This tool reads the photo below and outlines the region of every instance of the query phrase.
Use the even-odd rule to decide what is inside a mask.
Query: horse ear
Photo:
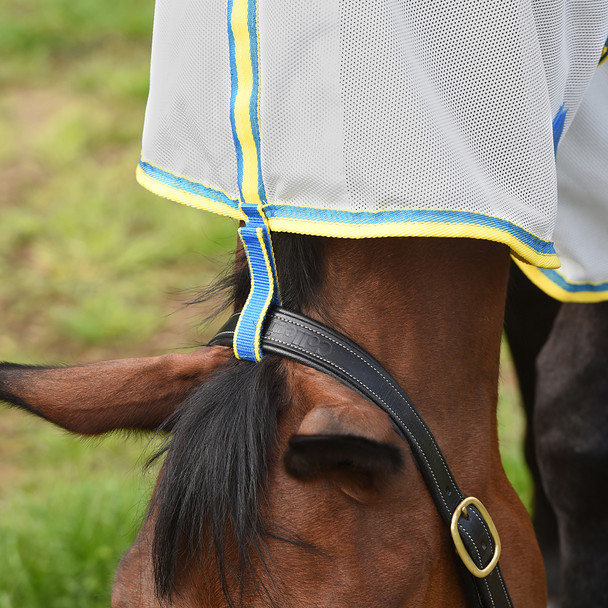
[[[115,360],[70,367],[37,367],[4,363],[0,364],[0,399],[44,418],[72,432],[89,435],[99,434],[118,429],[156,429],[170,416],[192,389],[200,384],[231,356],[231,349],[216,345],[185,354],[172,354],[158,357]]]
[[[306,480],[324,476],[349,475],[355,474],[362,480],[371,481],[379,476],[396,473],[403,465],[403,457],[401,451],[394,442],[395,434],[386,415],[363,399],[353,394],[354,402],[318,406],[312,409],[304,418],[297,432],[290,438],[288,448],[284,456],[284,461],[287,472],[296,478]]]

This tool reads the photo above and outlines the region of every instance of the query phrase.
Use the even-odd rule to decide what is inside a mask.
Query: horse
[[[0,399],[78,434],[93,435],[124,428],[167,432],[166,455],[145,519],[135,542],[118,565],[112,596],[112,607],[189,607],[264,606],[407,607],[469,605],[461,581],[459,559],[410,450],[383,411],[336,379],[292,360],[266,354],[260,363],[236,360],[231,348],[214,345],[186,354],[104,362],[64,368],[34,367],[4,363],[0,368]],[[276,233],[273,238],[283,306],[333,327],[368,350],[406,390],[429,425],[464,491],[481,499],[496,523],[503,545],[500,564],[514,606],[546,606],[543,562],[527,512],[505,476],[498,449],[496,414],[499,355],[509,268],[509,248],[486,240],[450,238],[343,239]],[[244,305],[249,286],[249,271],[241,249],[237,251],[234,273],[224,286],[236,311]]]
[[[608,308],[605,302],[584,304],[558,302],[537,289],[514,265],[510,277],[506,310],[505,328],[520,383],[521,393],[528,420],[525,449],[526,459],[534,480],[534,527],[545,562],[549,595],[556,604],[570,607],[604,605],[608,602],[608,591],[603,573],[608,565],[605,547],[608,540],[604,504],[606,497],[604,480],[607,464],[606,438],[608,434],[606,410],[605,345],[608,332]]]

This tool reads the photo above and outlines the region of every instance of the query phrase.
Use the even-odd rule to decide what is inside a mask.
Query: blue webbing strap
[[[251,289],[247,300],[241,313],[239,321],[235,329],[233,348],[236,358],[253,361],[260,361],[263,355],[261,345],[262,327],[268,310],[271,305],[280,306],[280,300],[277,277],[270,235],[266,219],[260,206],[245,203],[241,203],[240,207],[247,217],[247,222],[238,231],[247,256],[251,280]]]

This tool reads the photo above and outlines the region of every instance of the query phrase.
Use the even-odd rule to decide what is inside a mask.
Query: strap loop
[[[270,234],[265,217],[260,206],[243,203],[240,206],[248,218],[246,225],[239,228],[239,233],[248,261],[251,280],[251,289],[234,332],[233,350],[236,358],[259,362],[262,358],[261,336],[263,323],[270,305],[280,305],[279,290]]]

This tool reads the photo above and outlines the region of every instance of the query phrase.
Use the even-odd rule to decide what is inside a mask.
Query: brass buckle
[[[490,574],[497,564],[501,553],[501,542],[495,525],[485,506],[476,498],[471,496],[464,499],[455,510],[452,515],[450,529],[452,537],[457,553],[467,569],[472,575],[478,578],[484,578]],[[470,504],[477,508],[488,525],[490,532],[495,544],[495,548],[493,556],[489,564],[483,569],[478,568],[470,556],[464,545],[458,529],[458,522],[461,514],[468,518],[466,508]]]

